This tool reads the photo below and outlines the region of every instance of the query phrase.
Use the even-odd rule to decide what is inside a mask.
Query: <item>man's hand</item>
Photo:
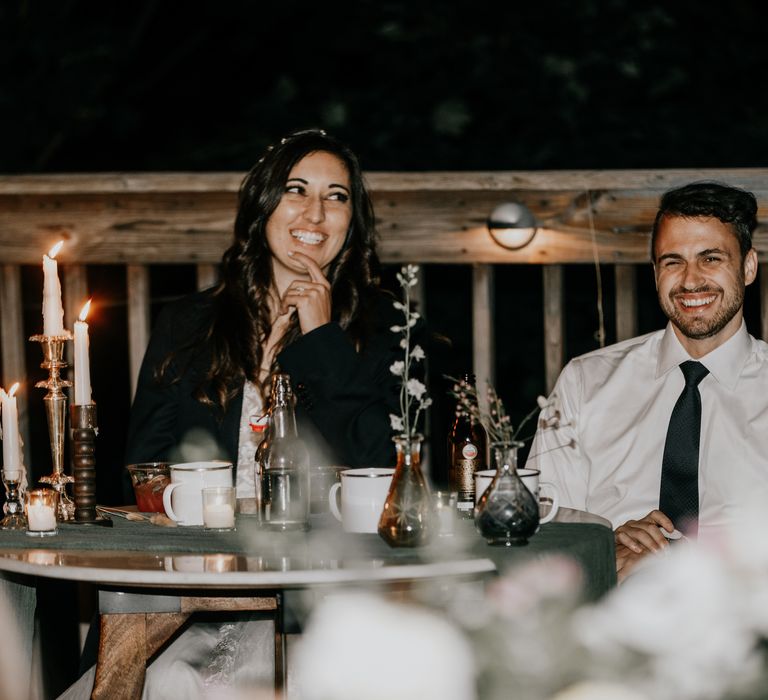
[[[651,553],[649,550],[644,550],[640,553],[635,552],[623,545],[616,545],[616,563],[617,579],[620,584],[630,574],[638,562]]]
[[[305,266],[311,280],[295,280],[288,286],[281,300],[280,314],[287,314],[291,308],[295,308],[298,314],[301,331],[305,334],[331,321],[331,288],[321,269],[313,259],[308,256],[298,252],[294,252],[292,257]]]
[[[661,527],[669,533],[674,531],[674,524],[661,510],[654,510],[639,520],[631,520],[616,528],[614,535],[617,548],[622,545],[636,554],[659,551],[668,546],[668,541],[662,532]]]

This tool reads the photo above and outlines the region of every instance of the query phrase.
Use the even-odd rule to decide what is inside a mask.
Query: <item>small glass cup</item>
[[[55,490],[47,488],[27,490],[25,497],[25,513],[27,520],[27,535],[37,537],[44,537],[58,534],[56,517],[58,502],[58,494]]]
[[[456,491],[436,491],[433,495],[438,537],[449,537],[454,535],[455,528],[455,524],[457,517],[457,505],[458,495]]]
[[[235,529],[235,515],[236,493],[235,488],[231,486],[216,486],[202,488],[203,512],[203,522],[205,529],[222,531]]]
[[[150,462],[127,465],[126,469],[129,473],[133,487],[136,500],[137,508],[140,512],[157,513],[165,513],[163,505],[163,491],[170,482],[170,465],[166,462]]]
[[[315,466],[313,465],[310,470],[310,513],[314,515],[328,513],[329,511],[328,492],[332,485],[340,480],[340,472],[349,467],[341,466]]]

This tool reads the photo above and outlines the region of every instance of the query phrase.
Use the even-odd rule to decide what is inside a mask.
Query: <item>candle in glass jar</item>
[[[0,399],[2,406],[3,452],[3,466],[5,479],[15,481],[21,479],[21,468],[22,464],[18,422],[17,400],[15,394],[19,386],[18,382],[13,385],[8,393],[0,388]]]
[[[64,331],[63,320],[63,310],[60,280],[59,281],[57,262],[55,258],[63,245],[64,241],[60,241],[52,247],[48,254],[43,256],[44,285],[43,296],[43,309],[44,335],[53,336],[62,336]]]
[[[47,488],[28,490],[25,495],[25,512],[27,520],[27,534],[33,536],[45,536],[57,534],[57,519],[56,514],[58,494],[55,490]]]
[[[203,516],[204,526],[209,529],[235,529],[235,488],[231,486],[204,487],[202,491],[203,501]]]
[[[27,504],[26,513],[28,525],[28,529],[32,531],[48,531],[55,530],[57,526],[55,507],[44,503]]]
[[[78,321],[74,323],[74,339],[75,405],[87,405],[92,402],[89,360],[89,344],[88,325],[85,321],[91,304],[90,299],[81,310]]]
[[[223,529],[234,528],[235,522],[235,516],[233,507],[227,503],[215,503],[211,504],[206,504],[204,508],[204,523],[205,527],[215,529]]]

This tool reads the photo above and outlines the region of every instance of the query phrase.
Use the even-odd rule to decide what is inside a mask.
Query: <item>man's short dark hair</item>
[[[685,218],[704,217],[713,217],[730,226],[739,241],[742,260],[752,247],[752,234],[757,226],[757,199],[751,192],[717,182],[706,181],[692,183],[666,192],[662,197],[659,209],[653,225],[651,243],[651,258],[655,263],[655,244],[660,223],[664,217],[681,217]]]

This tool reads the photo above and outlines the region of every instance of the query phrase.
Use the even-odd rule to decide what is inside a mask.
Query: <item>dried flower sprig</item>
[[[391,428],[399,434],[413,437],[416,433],[420,413],[432,404],[432,399],[426,395],[426,386],[419,380],[410,376],[412,364],[423,361],[426,357],[424,351],[418,344],[411,347],[411,330],[415,326],[421,315],[411,309],[411,290],[418,282],[418,266],[406,264],[396,276],[403,291],[403,302],[393,301],[393,307],[404,314],[404,325],[395,325],[390,328],[391,332],[403,334],[400,345],[404,352],[404,359],[394,362],[389,369],[392,374],[401,378],[400,399],[400,415],[389,414]],[[415,406],[415,412],[411,420],[411,413]]]
[[[549,408],[548,416],[540,418],[539,427],[543,429],[555,429],[565,425],[561,423],[561,406],[558,396],[554,393],[549,397],[537,396],[537,405],[522,420],[517,426],[513,425],[501,398],[490,383],[486,381],[488,411],[482,410],[476,389],[464,380],[446,376],[453,384],[448,393],[457,400],[457,411],[466,416],[470,416],[482,424],[492,442],[528,441],[533,438],[534,433],[524,438],[519,438],[521,431],[536,414]]]

